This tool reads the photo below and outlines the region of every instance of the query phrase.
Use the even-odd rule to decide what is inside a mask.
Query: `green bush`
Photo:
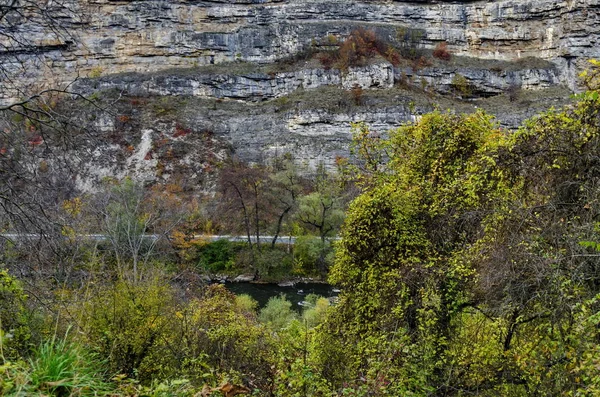
[[[147,380],[152,376],[153,366],[148,360],[153,351],[158,348],[171,328],[175,310],[174,293],[166,283],[157,277],[135,283],[120,280],[110,285],[101,286],[91,291],[83,305],[74,309],[80,320],[82,330],[87,339],[86,342],[106,360],[110,371],[114,373]]]
[[[235,263],[235,248],[233,243],[225,239],[221,239],[203,246],[200,250],[199,255],[199,266],[204,269],[214,272],[217,272],[232,268]]]
[[[239,298],[220,285],[212,285],[207,288],[204,298],[192,300],[184,310],[175,313],[176,320],[167,337],[165,351],[155,357],[156,361],[163,359],[167,354],[172,356],[170,365],[178,376],[184,376],[192,380],[216,383],[223,376],[237,380],[249,377],[255,380],[257,385],[270,383],[273,360],[273,352],[272,341],[265,329],[258,321],[254,310],[256,303],[247,298]],[[172,379],[174,374],[165,374]]]
[[[7,360],[16,359],[27,354],[32,347],[31,338],[32,338],[30,324],[31,320],[31,316],[26,306],[27,297],[18,281],[8,274],[7,270],[0,270],[0,352],[3,359]]]
[[[293,267],[293,260],[292,255],[276,247],[276,248],[263,249],[263,251],[255,253],[254,267],[258,272],[262,281],[277,280],[287,277],[292,271]]]
[[[306,301],[311,304],[303,311],[302,317],[307,327],[311,328],[315,327],[325,320],[325,317],[330,307],[330,303],[328,299],[314,294],[311,294],[306,297]]]
[[[280,330],[286,327],[290,322],[296,318],[295,312],[291,309],[292,305],[284,296],[270,298],[265,307],[260,311],[259,318],[261,322],[265,324],[270,328],[274,330]]]
[[[473,93],[473,89],[468,79],[464,76],[458,73],[456,73],[452,79],[451,86],[454,91],[456,95],[460,95],[461,97],[466,98],[470,97]]]
[[[249,295],[247,294],[235,295],[235,300],[236,308],[242,312],[247,313],[256,313],[257,305],[258,307],[258,302]]]
[[[325,261],[324,267],[328,268],[333,263],[333,250],[330,242],[326,240],[324,245],[320,238],[313,236],[299,236],[296,240],[294,247],[294,270],[297,274],[304,275],[315,275],[319,273],[319,261]]]
[[[331,396],[338,395],[324,377],[321,368],[316,360],[314,339],[318,331],[308,328],[306,323],[293,319],[286,328],[278,332],[277,336],[279,349],[278,354],[279,362],[274,395],[282,397],[311,396]]]
[[[314,274],[317,270],[317,262],[321,256],[322,244],[320,238],[312,236],[300,236],[296,238],[294,246],[294,263],[295,271],[300,274]]]

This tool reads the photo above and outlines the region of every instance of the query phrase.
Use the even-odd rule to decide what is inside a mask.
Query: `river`
[[[283,295],[292,303],[293,308],[299,312],[303,309],[300,303],[305,300],[306,295],[312,293],[329,298],[337,296],[337,291],[331,285],[320,283],[298,283],[293,286],[283,287],[276,284],[268,284],[246,283],[243,282],[239,283],[226,283],[225,287],[232,292],[236,294],[248,294],[258,302],[259,309],[265,306],[269,298],[276,296]]]

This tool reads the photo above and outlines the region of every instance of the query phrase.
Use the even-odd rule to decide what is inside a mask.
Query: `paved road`
[[[246,242],[248,238],[245,236],[219,235],[194,235],[193,239],[204,239],[210,241],[215,241],[223,239],[234,242]],[[14,241],[25,240],[38,240],[43,238],[44,236],[40,234],[36,234],[32,233],[28,234],[24,233],[1,233],[0,238],[2,238]],[[108,235],[100,234],[87,234],[78,236],[85,239],[99,241],[104,241],[109,239]],[[295,244],[296,237],[292,236],[278,236],[277,243],[291,244]],[[266,235],[264,236],[260,236],[260,242],[265,243],[271,243],[274,237]],[[155,240],[161,239],[161,235],[152,234],[148,234],[143,236],[145,238]],[[256,243],[256,236],[251,236],[251,241]]]

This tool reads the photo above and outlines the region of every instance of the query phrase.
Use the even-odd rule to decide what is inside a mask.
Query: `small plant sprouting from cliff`
[[[352,99],[355,105],[359,106],[363,104],[363,91],[362,87],[357,84],[356,83],[350,91]]]
[[[174,138],[183,137],[191,133],[191,129],[185,127],[179,123],[176,123],[175,128],[173,135]]]
[[[521,86],[518,82],[514,82],[510,84],[506,90],[506,93],[508,97],[510,102],[515,102],[519,97],[519,95],[521,90]]]
[[[432,54],[435,58],[445,61],[449,61],[451,58],[451,53],[448,51],[447,44],[445,41],[436,45],[436,46]]]
[[[103,72],[103,68],[99,66],[95,66],[97,67],[92,68],[90,72],[89,73],[89,78],[98,78],[102,76]]]
[[[473,91],[472,87],[468,79],[464,76],[458,73],[456,73],[452,79],[451,86],[455,94],[460,96],[460,97],[464,98],[468,97],[472,95]]]

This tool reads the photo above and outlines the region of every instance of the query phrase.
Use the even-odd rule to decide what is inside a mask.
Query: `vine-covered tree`
[[[584,349],[595,345],[598,332],[593,330],[599,308],[595,297],[600,291],[599,257],[597,253],[600,173],[600,102],[595,95],[586,95],[575,107],[543,114],[512,134],[498,128],[491,117],[481,112],[470,115],[443,114],[438,112],[424,116],[418,123],[392,131],[388,140],[370,143],[364,127],[359,147],[379,160],[363,181],[363,192],[350,207],[330,280],[344,290],[339,305],[326,323],[320,350],[323,374],[335,383],[352,383],[354,388],[397,395],[458,395],[462,393],[488,395],[593,395],[600,385]],[[579,318],[586,325],[576,325],[573,318]]]

